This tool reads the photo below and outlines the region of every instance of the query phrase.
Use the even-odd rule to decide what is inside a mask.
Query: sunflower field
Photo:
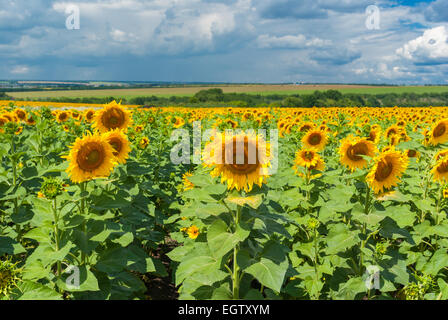
[[[0,300],[57,299],[161,299],[167,289],[172,299],[246,299],[250,300],[273,299],[366,299],[433,300],[448,299],[448,108],[130,108],[115,102],[94,109],[49,107],[8,102],[0,110]],[[188,138],[189,160],[176,165],[171,159],[178,141],[171,134],[180,129]],[[200,142],[200,154],[193,152],[194,122],[200,122],[202,130],[210,129],[215,135]],[[250,150],[263,151],[250,161]],[[265,129],[269,136],[253,133],[258,129]],[[228,139],[228,130],[239,132]],[[275,173],[270,172],[275,159],[277,166]],[[274,131],[279,140],[274,148]]]

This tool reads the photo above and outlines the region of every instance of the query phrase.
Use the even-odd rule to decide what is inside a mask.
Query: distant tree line
[[[43,101],[56,102],[89,103],[101,104],[108,103],[114,100],[118,101],[122,100],[122,104],[141,105],[149,107],[168,106],[203,107],[224,107],[228,106],[247,107],[358,107],[392,107],[396,106],[401,107],[418,107],[441,106],[448,106],[448,92],[436,93],[396,93],[374,94],[344,94],[337,90],[317,91],[311,94],[294,94],[290,95],[282,94],[269,94],[225,93],[219,88],[211,88],[213,89],[201,90],[191,97],[179,96],[164,97],[152,96],[135,97],[127,99],[121,99],[117,97],[53,98],[46,99]],[[6,94],[0,92],[0,97],[5,97]]]

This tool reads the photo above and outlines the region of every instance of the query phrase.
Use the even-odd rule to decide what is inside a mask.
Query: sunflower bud
[[[49,178],[45,178],[44,182],[42,184],[40,193],[46,198],[49,199],[54,199],[64,191],[63,183],[60,179],[51,177]]]

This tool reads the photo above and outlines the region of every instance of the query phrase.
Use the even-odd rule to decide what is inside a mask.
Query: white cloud
[[[23,75],[29,73],[30,70],[28,66],[22,65],[16,65],[18,66],[14,66],[10,71],[11,74],[19,75]]]
[[[425,31],[423,35],[415,39],[410,41],[402,47],[396,50],[396,54],[407,59],[419,64],[444,64],[448,63],[448,31],[444,26],[440,26]]]
[[[260,48],[294,48],[315,47],[319,47],[327,45],[331,45],[332,41],[330,40],[325,40],[317,38],[308,39],[305,35],[301,34],[295,35],[276,36],[272,36],[267,34],[264,34],[257,37],[257,43]]]

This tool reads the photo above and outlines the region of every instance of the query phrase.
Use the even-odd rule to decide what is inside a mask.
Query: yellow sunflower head
[[[122,164],[126,163],[126,159],[127,159],[131,150],[129,141],[128,141],[127,137],[122,130],[116,129],[103,134],[105,139],[113,148],[113,155],[115,156],[118,163]]]
[[[442,150],[438,152],[437,153],[434,158],[435,158],[436,161],[438,161],[447,156],[448,156],[448,149],[444,150]]]
[[[438,161],[434,167],[431,172],[433,176],[434,181],[437,181],[441,183],[447,183],[448,181],[448,158],[446,157],[445,157]]]
[[[195,239],[199,236],[200,232],[199,233],[199,228],[196,226],[194,225],[192,226],[187,229],[187,233],[189,237],[190,238],[194,240]]]
[[[69,118],[69,113],[65,111],[62,111],[57,113],[56,118],[57,122],[61,123],[67,121]]]
[[[25,121],[27,116],[27,114],[25,110],[18,108],[14,110],[14,112],[17,118],[21,121]]]
[[[229,190],[236,188],[238,191],[243,189],[247,192],[250,192],[255,184],[260,187],[266,182],[266,178],[271,159],[270,144],[265,142],[262,136],[251,133],[243,133],[227,136],[223,133],[217,133],[212,141],[207,144],[204,150],[203,155],[204,165],[210,167],[214,167],[210,174],[214,177],[221,176],[221,183],[227,182]]]
[[[326,132],[320,131],[322,130],[316,129],[318,130],[312,130],[308,131],[306,135],[302,138],[302,142],[304,146],[304,148],[310,149],[314,149],[318,151],[319,151],[323,150],[328,140]]]
[[[175,128],[179,128],[181,127],[185,124],[185,120],[183,118],[176,116],[172,119],[173,125]]]
[[[314,179],[319,177],[323,174],[319,173],[314,175],[310,175],[313,170],[322,172],[325,168],[325,164],[323,160],[317,152],[313,148],[308,150],[300,150],[296,153],[296,157],[294,163],[293,169],[298,176],[309,179]],[[299,167],[302,167],[306,169],[306,173],[304,174],[302,169],[301,171]]]
[[[146,137],[142,137],[139,142],[138,145],[140,149],[146,149],[146,147],[147,147],[149,143],[149,139]]]
[[[94,119],[96,111],[92,109],[87,109],[89,110],[86,110],[84,114],[84,119],[85,117],[86,122],[91,123]]]
[[[361,156],[374,157],[377,150],[375,144],[367,139],[358,137],[349,136],[341,142],[341,146],[339,150],[341,163],[353,171],[357,169],[361,169],[366,167],[368,165],[368,161]]]
[[[430,133],[430,138],[429,142],[433,145],[435,146],[439,144],[442,144],[448,141],[448,119],[443,119],[436,123],[434,127],[432,129]]]
[[[381,135],[381,128],[378,126],[373,127],[372,125],[372,127],[370,130],[369,135],[367,139],[375,144],[376,144],[379,142]]]
[[[120,129],[126,131],[128,127],[131,122],[131,115],[129,111],[124,107],[120,104],[118,104],[114,101],[106,105],[105,105],[103,109],[96,112],[94,119],[93,127],[96,128],[99,132],[104,133],[108,131],[116,129]]]
[[[404,155],[400,152],[392,149],[392,150],[381,153],[375,160],[375,164],[367,175],[366,180],[372,190],[377,194],[378,194],[390,189],[398,184],[402,175],[406,169],[409,161],[406,155]]]
[[[298,166],[308,168],[316,167],[318,164],[320,157],[320,156],[315,149],[303,149],[296,152],[296,155],[294,163],[296,168]]]
[[[306,123],[302,123],[299,127],[298,131],[301,132],[307,132],[311,130],[315,127],[315,124],[311,122],[304,122]]]
[[[74,183],[79,183],[97,178],[108,177],[113,169],[115,162],[114,151],[112,147],[103,136],[87,134],[81,138],[77,138],[70,150],[69,155],[64,157],[69,160],[69,166],[66,171]]]

